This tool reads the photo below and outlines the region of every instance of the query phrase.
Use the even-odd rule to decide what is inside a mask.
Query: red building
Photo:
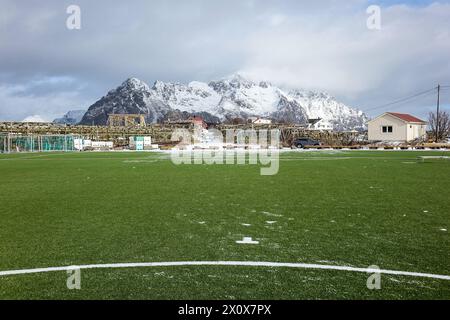
[[[203,127],[201,128],[205,129],[207,128],[207,124],[206,123],[203,119],[202,117],[198,116],[193,116],[188,119],[193,123],[194,126]]]

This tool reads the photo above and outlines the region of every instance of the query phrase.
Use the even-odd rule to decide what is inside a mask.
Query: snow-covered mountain
[[[235,118],[247,118],[253,116],[270,118],[278,122],[302,124],[308,123],[308,119],[321,118],[322,120],[317,124],[318,128],[341,130],[364,129],[367,118],[363,112],[349,107],[339,102],[328,94],[301,90],[286,91],[264,81],[255,82],[238,75],[207,83],[194,81],[188,84],[172,83],[156,81],[151,88],[143,82],[135,78],[128,79],[117,88],[113,90],[90,107],[81,121],[82,124],[106,124],[108,114],[115,113],[136,113],[145,114],[147,123],[154,123],[169,119],[184,118],[193,114],[200,114],[212,122],[219,121],[230,121]]]
[[[65,124],[74,125],[79,123],[83,117],[86,112],[86,110],[72,110],[63,115],[63,117],[54,119],[52,123],[61,124]]]
[[[289,92],[289,96],[291,97],[301,105],[310,119],[323,119],[314,126],[318,129],[331,129],[339,131],[356,129],[357,130],[364,130],[369,119],[361,110],[357,110],[337,101],[336,99],[327,93],[302,90],[294,90]]]
[[[106,125],[109,114],[145,114],[146,121],[149,123],[155,123],[162,118],[173,109],[160,98],[155,95],[155,89],[150,89],[147,84],[135,78],[129,78],[117,88],[108,92],[108,94],[89,107],[88,111],[84,115],[80,123],[81,124],[89,125],[93,124],[98,125]]]

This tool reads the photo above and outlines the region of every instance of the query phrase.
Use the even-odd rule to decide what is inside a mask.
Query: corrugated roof
[[[407,122],[425,123],[427,122],[420,119],[409,114],[397,113],[391,112],[387,112],[387,113],[403,120]]]

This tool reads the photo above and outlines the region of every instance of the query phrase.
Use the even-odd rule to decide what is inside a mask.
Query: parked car
[[[297,148],[303,148],[307,146],[320,146],[320,141],[309,138],[298,138],[300,139],[296,139],[293,143],[293,146]]]

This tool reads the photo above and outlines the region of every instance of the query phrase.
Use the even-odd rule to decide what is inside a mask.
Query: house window
[[[385,133],[392,133],[393,131],[393,127],[391,126],[382,126],[382,132]]]

